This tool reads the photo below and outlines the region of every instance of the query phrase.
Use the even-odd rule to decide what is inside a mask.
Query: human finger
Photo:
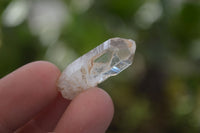
[[[59,69],[54,65],[50,63],[42,61],[37,61],[39,62],[34,62],[26,65],[18,69],[0,80],[0,132],[11,132],[21,126],[29,120],[43,108],[45,107],[56,98],[57,94],[56,87],[56,81],[60,73]]]
[[[52,131],[55,127],[60,118],[66,109],[70,102],[70,100],[65,99],[59,94],[55,100],[47,107],[38,114],[35,118],[30,121],[24,126],[16,131],[18,132],[16,133],[38,133],[42,132],[44,133]]]
[[[101,89],[97,88],[91,88],[80,94],[73,100],[72,101],[63,115],[58,124],[55,130],[55,132],[64,133],[64,132],[71,133],[104,133],[108,127],[112,119],[114,111],[113,105],[112,101],[110,97],[106,92]]]

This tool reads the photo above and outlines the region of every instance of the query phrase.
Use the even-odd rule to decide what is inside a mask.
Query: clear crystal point
[[[129,39],[115,38],[113,38],[106,41],[89,52],[79,58],[69,65],[67,67],[62,73],[58,81],[58,86],[64,98],[71,99],[84,90],[95,86],[108,78],[108,77],[116,75],[125,69],[132,64],[132,60],[135,52],[136,46],[135,42],[133,40]]]

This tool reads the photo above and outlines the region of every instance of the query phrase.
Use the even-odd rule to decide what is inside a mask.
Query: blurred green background
[[[107,132],[108,133],[200,133],[200,1],[196,0],[0,0],[0,77],[2,77],[19,67],[27,63],[38,60],[47,60],[57,65],[61,70],[78,57],[95,47],[111,37],[117,37],[130,38],[136,41],[137,47],[133,65],[117,76],[109,79],[99,86],[103,88],[111,95],[115,106],[115,113],[114,118]]]

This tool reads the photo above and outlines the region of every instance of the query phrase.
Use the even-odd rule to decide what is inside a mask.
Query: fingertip
[[[37,84],[44,87],[39,87],[41,88],[48,93],[52,93],[48,95],[50,96],[54,96],[54,98],[57,94],[57,89],[54,88],[58,88],[56,86],[56,82],[60,74],[60,70],[53,64],[49,62],[45,61],[35,61],[37,62],[33,62],[26,65],[23,67],[27,67],[27,71],[33,71],[31,72],[33,77],[35,77],[35,79],[39,79],[36,81],[40,83]]]
[[[84,97],[88,98],[88,102],[89,101],[93,99],[96,106],[96,113],[93,114],[98,117],[94,117],[94,122],[95,120],[95,119],[99,119],[99,122],[101,123],[98,123],[95,125],[94,126],[96,130],[93,132],[100,133],[105,132],[109,126],[113,118],[114,112],[114,105],[112,99],[108,93],[104,90],[100,88],[96,87],[88,89],[85,93],[87,94],[82,93],[86,96],[83,97],[84,100]],[[90,96],[91,98],[91,99],[89,98]],[[102,131],[100,130],[101,128],[102,130]],[[100,125],[102,126],[99,126]]]
[[[96,88],[91,88],[83,92],[73,99],[68,108],[59,122],[56,128],[57,133],[58,132],[63,132],[63,131],[71,133],[100,133],[105,132],[109,125],[113,117],[114,112],[114,108],[112,100],[108,94],[103,90],[95,87]],[[67,124],[67,129],[66,127]]]
[[[53,72],[57,74],[60,73],[60,70],[57,68],[58,67],[53,64],[47,61],[37,61],[33,62],[26,65],[31,65],[36,66],[34,67],[42,70],[46,70],[48,72]]]
[[[76,99],[83,99],[88,101],[89,102],[93,100],[97,106],[95,107],[98,108],[98,110],[102,110],[102,112],[104,112],[109,116],[113,117],[114,113],[114,105],[112,100],[110,96],[107,92],[100,88],[96,87],[88,89],[87,90],[83,92],[79,95],[78,95]]]
[[[56,78],[57,79],[60,74],[60,70],[53,64],[49,62],[45,61],[37,61],[30,63],[22,67],[26,67],[29,71],[29,69],[32,69],[33,72],[31,73],[35,73],[37,77],[41,77],[41,79],[50,79],[48,78],[54,79]]]
[[[30,75],[36,80],[34,81],[38,83],[32,84],[36,87],[34,88],[41,88],[44,93],[46,92],[46,97],[53,98],[55,98],[57,94],[57,89],[55,89],[56,87],[56,82],[60,74],[60,70],[53,64],[49,62],[45,61],[36,61],[31,63],[30,63],[22,67],[20,70],[25,71],[27,71],[24,73],[29,73],[29,77]]]

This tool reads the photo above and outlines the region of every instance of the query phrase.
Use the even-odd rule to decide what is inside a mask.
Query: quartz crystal
[[[79,58],[73,62],[69,65],[67,67],[62,73],[59,79],[58,80],[58,85],[59,91],[61,91],[63,97],[68,99],[72,99],[73,98],[82,91],[95,86],[108,78],[108,77],[116,75],[125,69],[132,64],[132,60],[135,52],[136,46],[135,42],[134,41],[130,39],[116,38],[111,38],[84,55]]]

